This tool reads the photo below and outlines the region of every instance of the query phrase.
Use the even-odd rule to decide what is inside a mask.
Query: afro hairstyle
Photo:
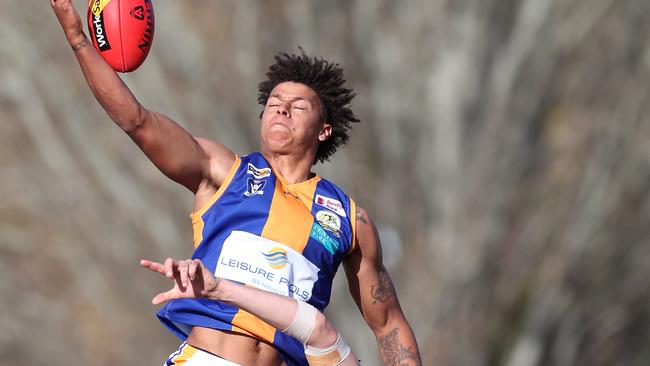
[[[327,161],[334,153],[338,147],[345,144],[349,137],[348,132],[351,128],[351,123],[359,122],[350,107],[350,103],[356,94],[350,89],[344,87],[345,81],[342,67],[337,63],[332,63],[322,59],[308,56],[300,46],[300,55],[284,53],[279,53],[274,57],[275,63],[270,66],[266,74],[267,79],[259,84],[258,91],[258,103],[265,106],[272,90],[279,84],[285,82],[295,82],[308,86],[318,95],[321,105],[322,117],[324,121],[332,126],[332,132],[330,137],[319,145],[314,163]]]

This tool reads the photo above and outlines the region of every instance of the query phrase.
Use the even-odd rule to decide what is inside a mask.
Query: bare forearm
[[[128,133],[136,129],[143,118],[143,109],[131,92],[118,75],[93,46],[84,33],[81,33],[67,37],[78,61],[85,78],[92,92],[97,100],[113,121],[121,128]]]
[[[81,18],[73,6],[71,0],[50,0],[50,4],[77,59],[82,71],[93,94],[112,120],[133,139],[146,155],[165,175],[196,193],[203,182],[207,190],[212,190],[220,185],[235,159],[234,155],[227,148],[213,149],[214,155],[209,155],[187,131],[171,119],[159,113],[143,108],[118,75],[93,46],[84,33]],[[214,166],[211,165],[211,157],[216,157]]]
[[[384,364],[388,366],[401,366],[405,365],[418,366],[422,365],[420,354],[414,334],[401,309],[393,282],[382,262],[381,246],[377,229],[363,208],[358,207],[355,215],[357,226],[357,239],[358,249],[347,258],[344,264],[351,294],[362,312],[364,318],[377,338],[378,348]]]
[[[224,279],[220,279],[219,288],[207,297],[227,303],[240,308],[254,315],[278,329],[282,331],[287,330],[295,318],[298,306],[296,300],[283,296],[258,289],[238,284]],[[312,331],[306,343],[312,346],[321,347],[325,347],[329,346],[335,342],[338,334],[337,330],[333,326],[325,317],[321,312],[318,311]]]
[[[406,321],[398,321],[388,324],[384,331],[377,334],[377,340],[379,351],[385,366],[401,366],[405,365],[414,366],[421,366],[422,364],[417,343],[414,334],[412,330]]]
[[[221,278],[218,289],[210,298],[224,302],[240,308],[258,317],[278,329],[285,329],[289,327],[297,308],[296,300],[257,289],[241,285]]]
[[[92,45],[83,32],[79,32],[76,36],[67,38],[74,52],[82,71],[93,94],[112,120],[133,139],[151,161],[168,177],[195,192],[203,178],[207,168],[208,156],[189,133],[170,119],[160,114],[143,108],[125,84],[113,69]],[[226,164],[225,170],[230,169],[230,164]]]

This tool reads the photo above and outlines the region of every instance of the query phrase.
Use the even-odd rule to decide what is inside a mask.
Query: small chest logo
[[[314,202],[319,205],[327,208],[342,217],[347,217],[346,212],[341,202],[338,200],[318,194],[317,194]]]
[[[310,237],[314,239],[322,245],[329,253],[333,255],[335,251],[339,249],[339,242],[331,237],[323,228],[318,222],[314,222],[310,233]]]
[[[266,181],[252,178],[248,178],[247,183],[247,191],[243,193],[247,197],[251,197],[255,195],[263,195],[264,191],[263,190],[266,184]]]
[[[316,213],[316,220],[324,229],[333,233],[337,237],[339,237],[341,233],[341,220],[338,216],[331,212],[327,210],[322,210]]]
[[[253,165],[254,164],[248,163],[247,170],[247,174],[251,174],[254,178],[258,179],[262,179],[270,176],[271,174],[271,169],[269,168],[258,168]]]

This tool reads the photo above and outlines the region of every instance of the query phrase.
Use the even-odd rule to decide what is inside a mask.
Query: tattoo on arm
[[[382,269],[379,273],[379,280],[378,284],[371,286],[371,295],[374,300],[373,305],[377,303],[377,301],[384,303],[390,299],[395,294],[395,290],[391,280],[389,276],[386,271]]]
[[[361,210],[357,210],[356,215],[356,220],[361,222],[365,224],[368,224],[368,220],[366,218],[360,211]]]
[[[89,44],[89,40],[86,38],[85,37],[82,41],[72,47],[73,51],[76,52],[84,48]]]
[[[378,337],[379,350],[386,366],[406,366],[410,364],[409,361],[414,361],[416,366],[420,366],[422,365],[420,356],[417,350],[413,350],[413,347],[406,347],[400,343],[398,338],[399,328],[395,328],[384,336]]]

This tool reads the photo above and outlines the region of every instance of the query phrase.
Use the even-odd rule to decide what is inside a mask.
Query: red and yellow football
[[[129,72],[138,68],[145,60],[150,50],[153,41],[155,24],[152,0],[89,0],[88,15],[88,25],[90,36],[95,47],[109,64],[118,72]]]

